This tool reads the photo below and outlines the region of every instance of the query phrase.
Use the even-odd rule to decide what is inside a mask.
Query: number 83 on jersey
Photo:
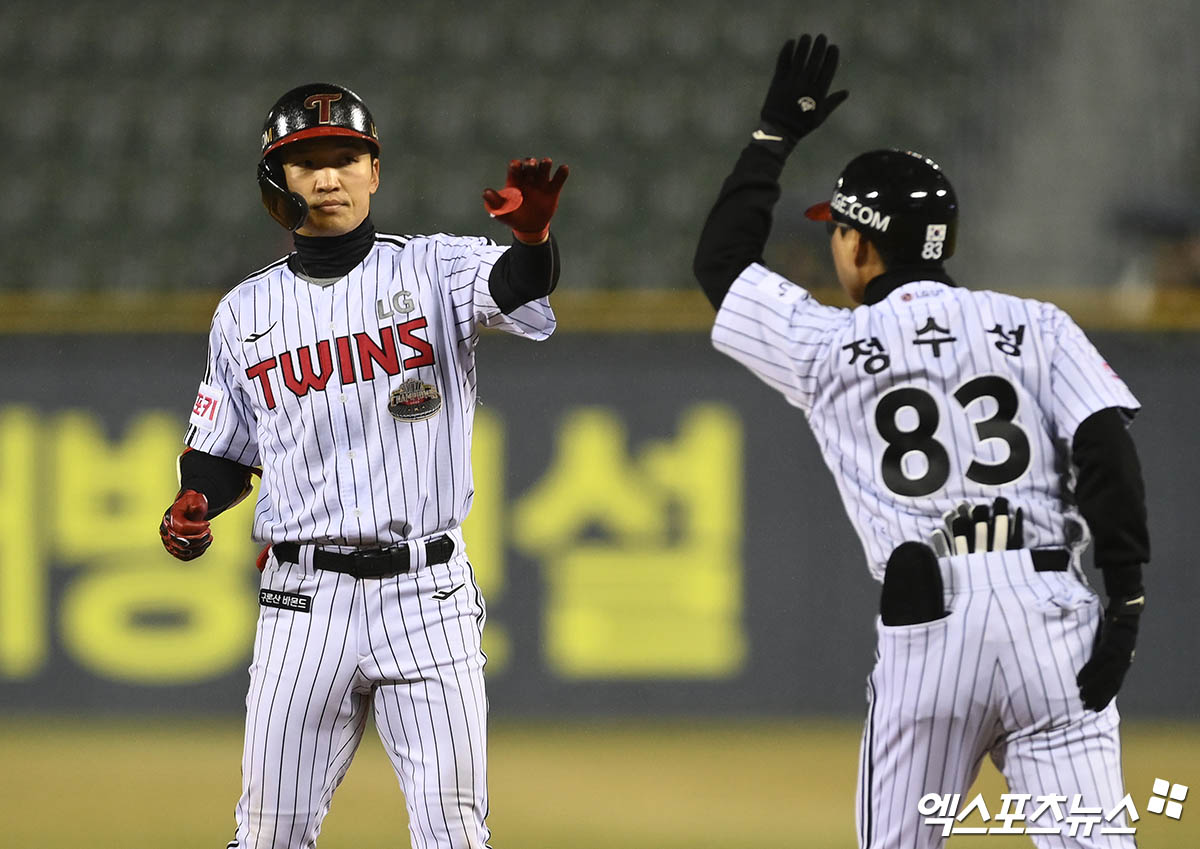
[[[1032,449],[1028,436],[1017,420],[1020,404],[1018,392],[1010,380],[997,374],[984,374],[965,380],[950,396],[944,396],[944,413],[935,395],[926,388],[910,383],[889,389],[877,401],[872,421],[875,433],[883,444],[878,469],[882,484],[894,494],[907,497],[929,496],[944,488],[953,473],[979,485],[1000,486],[1019,480],[1030,467]],[[951,453],[966,467],[955,470]]]

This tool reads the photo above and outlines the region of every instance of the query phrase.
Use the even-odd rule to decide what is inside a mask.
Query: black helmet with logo
[[[327,83],[312,83],[292,89],[277,100],[267,115],[261,137],[262,157],[258,166],[258,180],[264,205],[273,218],[290,231],[302,226],[307,217],[307,204],[299,194],[288,190],[280,162],[273,154],[287,144],[306,139],[328,136],[344,136],[361,139],[367,143],[376,157],[380,149],[376,125],[364,102],[353,92],[339,85]]]
[[[958,204],[954,189],[937,164],[919,153],[899,150],[878,150],[859,155],[847,165],[836,182],[831,200],[810,207],[805,214],[812,220],[831,221],[856,229],[868,237],[888,265],[939,263],[954,253],[957,227]]]

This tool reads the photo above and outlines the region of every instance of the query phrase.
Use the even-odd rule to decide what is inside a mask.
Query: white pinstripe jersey
[[[481,325],[537,340],[547,339],[556,327],[553,313],[545,297],[503,315],[489,292],[488,279],[493,264],[506,249],[486,238],[439,235],[414,237],[379,236],[364,261],[331,285],[316,285],[292,273],[285,258],[241,281],[218,305],[210,330],[208,367],[185,440],[189,447],[263,469],[252,534],[261,542],[287,541],[338,546],[384,547],[459,527],[471,507],[473,492],[470,453],[476,386],[474,353]],[[443,402],[440,411],[424,421],[400,421],[387,412],[389,397],[407,378],[437,387]]]
[[[1135,412],[1141,405],[1069,316],[1051,304],[989,291],[971,291],[932,281],[915,281],[899,286],[878,303],[849,310],[820,305],[806,290],[754,263],[735,280],[718,313],[712,336],[715,347],[742,363],[804,411],[863,544],[872,574],[879,581],[893,547],[906,540],[927,541],[944,514],[963,501],[988,504],[1001,494],[1023,512],[1027,548],[1066,547],[1075,551],[1074,563],[1089,541],[1086,524],[1073,505],[1070,447],[1077,426],[1091,414],[1111,406]]]

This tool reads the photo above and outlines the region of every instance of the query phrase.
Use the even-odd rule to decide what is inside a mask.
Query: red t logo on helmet
[[[318,120],[319,124],[327,124],[331,123],[331,104],[341,99],[342,93],[329,93],[327,94],[318,94],[310,95],[304,102],[304,108],[309,109],[318,108]]]

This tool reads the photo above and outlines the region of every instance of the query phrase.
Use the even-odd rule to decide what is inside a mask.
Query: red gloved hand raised
[[[172,556],[184,561],[189,561],[198,557],[205,552],[212,542],[210,524],[206,519],[208,504],[206,496],[193,490],[183,490],[177,496],[175,501],[165,513],[159,529],[164,547]]]
[[[490,215],[512,228],[517,239],[528,244],[538,244],[548,239],[549,223],[557,207],[559,193],[569,174],[569,167],[561,164],[551,179],[552,159],[546,158],[540,159],[510,160],[505,188],[497,191],[488,187],[483,193],[485,207]]]

